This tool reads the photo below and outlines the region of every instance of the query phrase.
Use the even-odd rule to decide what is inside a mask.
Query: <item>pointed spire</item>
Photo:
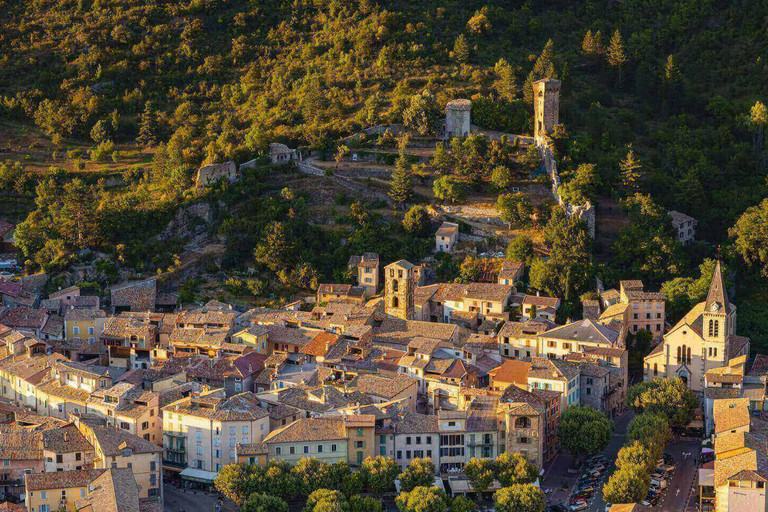
[[[713,274],[708,293],[705,307],[707,311],[716,312],[728,313],[730,309],[730,305],[727,294],[724,278],[722,272],[720,261],[718,260]]]

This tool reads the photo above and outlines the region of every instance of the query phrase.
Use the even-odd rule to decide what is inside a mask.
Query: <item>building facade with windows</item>
[[[164,466],[170,469],[192,468],[217,473],[223,466],[237,462],[236,446],[263,442],[269,433],[270,425],[269,412],[261,406],[258,399],[250,391],[227,398],[222,388],[210,392],[183,398],[163,407]]]

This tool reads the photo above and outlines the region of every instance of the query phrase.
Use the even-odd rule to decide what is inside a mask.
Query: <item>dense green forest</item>
[[[768,5],[760,1],[670,0],[592,0],[537,2],[392,0],[35,0],[27,2],[0,0],[0,118],[41,130],[57,146],[58,160],[67,160],[73,140],[92,144],[91,160],[120,159],[113,147],[128,144],[152,148],[153,162],[126,177],[129,186],[112,190],[94,179],[72,184],[70,175],[58,171],[32,177],[11,162],[0,167],[0,187],[5,197],[26,197],[33,212],[20,229],[25,255],[40,254],[49,262],[82,248],[110,249],[142,240],[150,230],[160,231],[177,205],[195,199],[191,190],[195,170],[203,163],[232,159],[242,162],[264,152],[270,142],[333,150],[339,137],[374,124],[401,122],[417,96],[442,106],[452,98],[467,97],[474,101],[473,122],[487,128],[516,133],[530,132],[531,81],[550,75],[562,79],[561,118],[565,128],[556,141],[568,194],[595,200],[622,200],[633,226],[625,228],[600,270],[609,284],[621,277],[638,277],[687,295],[686,284],[672,279],[699,279],[698,265],[707,257],[724,257],[738,274],[742,326],[754,336],[768,338],[760,320],[768,310],[764,276],[768,274],[768,212],[767,159],[765,144]],[[698,219],[700,244],[684,249],[672,238],[663,211],[674,208]],[[270,226],[261,219],[259,230],[245,237],[250,250]],[[324,279],[336,272],[330,265],[321,265]]]

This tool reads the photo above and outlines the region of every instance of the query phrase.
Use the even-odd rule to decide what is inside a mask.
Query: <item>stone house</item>
[[[539,334],[539,354],[543,357],[562,359],[574,352],[581,352],[587,347],[619,347],[620,333],[588,319],[584,319],[561,326],[556,326],[549,330]]]
[[[497,277],[497,281],[499,284],[510,285],[514,285],[522,279],[524,271],[524,263],[503,259],[502,266]]]
[[[230,182],[230,183],[236,181],[239,177],[239,173],[236,164],[232,161],[219,164],[212,164],[201,167],[197,172],[196,183],[196,187],[199,189],[223,180]]]
[[[162,503],[163,499],[162,456],[164,449],[156,444],[118,428],[108,425],[104,419],[85,415],[78,416],[73,415],[75,423],[80,431],[95,449],[94,468],[130,468],[138,486],[140,498]]]
[[[313,457],[325,462],[332,463],[344,460],[353,466],[359,467],[366,458],[374,455],[375,435],[375,415],[342,415],[300,419],[271,433],[264,441],[268,452],[268,460],[284,460],[294,465],[304,458]]]
[[[606,297],[618,297],[617,301],[606,299],[609,304],[599,317],[598,321],[606,325],[613,320],[620,322],[625,326],[627,332],[636,333],[640,330],[645,329],[651,332],[654,339],[662,339],[664,332],[666,319],[665,314],[665,298],[662,293],[644,291],[644,286],[641,280],[625,280],[620,282],[620,288],[617,296],[610,289],[602,294]]]
[[[264,441],[269,433],[270,425],[269,414],[252,392],[246,392],[227,398],[221,388],[204,394],[186,397],[163,407],[163,423],[165,455],[164,464],[169,467],[184,468],[190,467],[208,472],[212,480],[223,466],[237,462],[235,448],[236,444],[250,444]]]
[[[467,99],[456,99],[450,101],[446,104],[445,139],[450,140],[456,137],[462,138],[468,136],[471,131],[471,112],[472,102]]]
[[[542,468],[545,461],[546,427],[546,405],[544,401],[533,393],[515,386],[509,386],[501,395],[499,403],[500,438],[499,442],[506,452],[521,453],[534,465],[538,468]]]
[[[38,474],[44,472],[44,464],[41,434],[16,424],[9,424],[0,426],[0,472],[0,490],[6,498],[20,498],[25,492],[25,474],[30,473]]]
[[[279,143],[271,143],[269,146],[269,151],[268,155],[272,164],[284,164],[298,159],[297,150],[288,148],[285,144]]]
[[[472,330],[477,330],[478,326],[487,320],[498,322],[509,320],[508,305],[515,290],[514,286],[494,283],[470,283],[466,284],[452,283],[442,283],[423,287],[417,287],[414,291],[414,319],[443,323],[453,323]]]
[[[531,319],[540,320],[546,320],[551,322],[555,321],[557,311],[560,305],[560,299],[556,298],[537,295],[530,295],[526,294],[523,299],[521,305],[521,320],[524,321]]]
[[[348,264],[349,268],[357,271],[357,285],[364,288],[366,297],[378,294],[379,280],[379,264],[380,262],[378,253],[366,252],[361,255],[354,255],[350,257]]]
[[[556,327],[557,325],[545,319],[540,320],[530,320],[523,322],[506,322],[499,331],[497,335],[497,339],[499,347],[499,352],[503,357],[514,358],[524,358],[539,357],[541,354],[539,348],[539,335]]]
[[[459,229],[459,224],[449,222],[445,221],[441,225],[435,233],[436,251],[440,252],[452,253],[458,239]]]
[[[695,235],[697,224],[696,219],[675,210],[671,210],[667,212],[670,217],[672,225],[676,232],[678,239],[683,245],[687,245],[695,241]]]
[[[324,303],[337,302],[362,305],[365,301],[366,288],[362,286],[355,286],[348,284],[329,284],[325,283],[318,286],[317,293],[317,300],[318,304]]]
[[[76,501],[86,497],[89,486],[93,480],[106,471],[105,469],[81,469],[25,475],[25,484],[28,494],[26,502],[30,511],[37,511],[44,512],[62,510],[69,512],[76,511],[75,505]]]

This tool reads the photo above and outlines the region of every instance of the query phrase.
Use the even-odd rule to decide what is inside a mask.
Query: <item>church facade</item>
[[[721,267],[718,261],[709,289],[706,300],[696,305],[670,330],[665,334],[663,340],[644,360],[644,380],[648,381],[658,378],[681,378],[692,391],[700,393],[704,390],[704,376],[707,371],[727,365],[729,360],[742,355],[749,355],[750,339],[736,334],[736,306],[729,302]]]

